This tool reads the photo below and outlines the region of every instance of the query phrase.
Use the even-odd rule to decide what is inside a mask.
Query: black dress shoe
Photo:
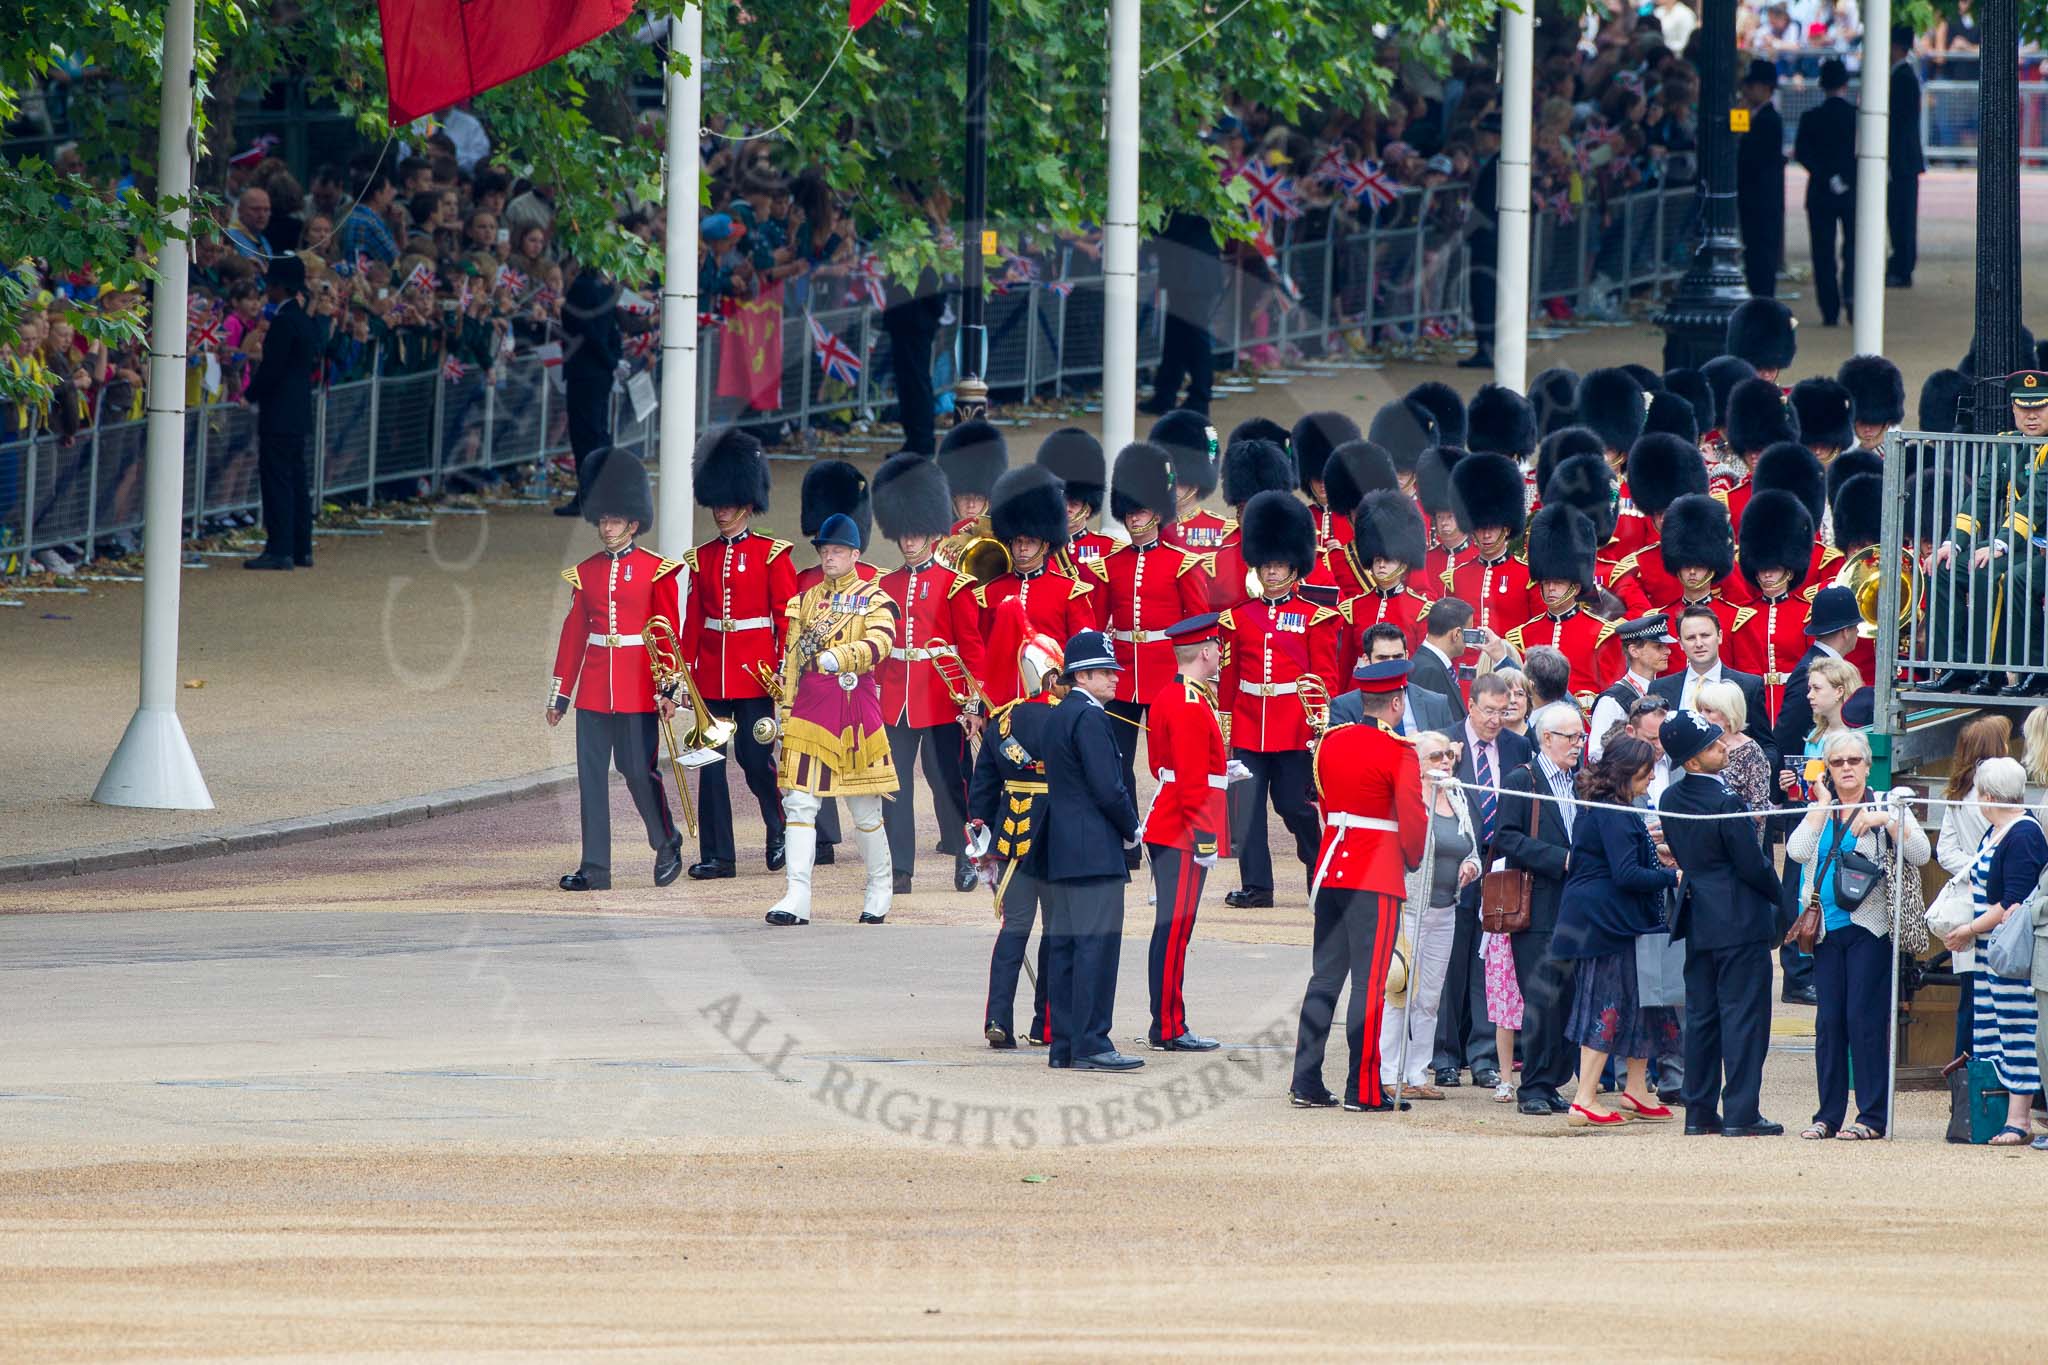
[[[2034,697],[2048,694],[2048,674],[2036,674],[2024,675],[2019,681],[2001,689],[1999,695],[2005,697]]]
[[[1290,1102],[1293,1107],[1302,1108],[1324,1108],[1337,1107],[1339,1102],[1336,1096],[1325,1090],[1318,1092],[1306,1092],[1294,1091],[1290,1092]]]
[[[1047,1064],[1049,1068],[1056,1069],[1072,1069],[1073,1063],[1069,1060],[1062,1060],[1049,1057]]]
[[[287,557],[264,554],[243,561],[242,567],[246,570],[269,571],[291,571],[294,566],[292,560]]]
[[[1016,1040],[1001,1026],[992,1022],[986,1025],[984,1035],[991,1048],[1001,1050],[1015,1050],[1017,1046]]]
[[[1461,1085],[1458,1068],[1452,1067],[1438,1068],[1433,1075],[1434,1084],[1441,1088],[1455,1088]]]
[[[1726,1125],[1721,1130],[1721,1135],[1731,1137],[1760,1137],[1781,1136],[1785,1131],[1784,1126],[1777,1122],[1761,1118],[1754,1123],[1737,1125]]]
[[[1160,397],[1155,397],[1142,401],[1137,406],[1138,410],[1147,414],[1157,416],[1162,416],[1173,409],[1174,405],[1172,400]]]
[[[1105,1052],[1086,1057],[1077,1057],[1071,1062],[1072,1069],[1107,1071],[1129,1071],[1141,1068],[1146,1064],[1142,1059],[1126,1055],[1112,1049]]]
[[[821,843],[816,846],[814,858],[814,866],[821,866],[834,865],[836,861],[836,845],[832,844]]]
[[[1491,1089],[1497,1086],[1500,1080],[1500,1073],[1496,1070],[1487,1070],[1473,1073],[1473,1083],[1475,1087],[1482,1089]]]
[[[656,858],[653,871],[654,882],[657,887],[665,887],[671,885],[682,872],[683,865],[680,842],[666,847]]]
[[[1927,680],[1926,686],[1929,691],[1948,692],[1962,691],[1978,680],[1979,675],[1974,672],[1952,668],[1935,674]]]
[[[1519,1100],[1517,1104],[1518,1112],[1525,1115],[1549,1117],[1553,1112],[1546,1099],[1531,1099]]]
[[[799,918],[791,912],[777,909],[769,911],[765,916],[765,922],[771,925],[779,927],[786,927],[809,924],[809,920]]]
[[[1688,1118],[1683,1127],[1684,1135],[1689,1136],[1720,1135],[1724,1130],[1720,1121],[1714,1120],[1694,1121]]]
[[[1817,1006],[1817,990],[1811,986],[1785,990],[1781,995],[1781,1002],[1788,1004],[1810,1006]]]
[[[1481,348],[1471,356],[1457,362],[1455,367],[1463,369],[1490,369],[1494,367],[1495,362],[1489,349]]]
[[[785,838],[780,835],[772,836],[766,846],[766,866],[770,872],[783,871],[786,861],[786,849]]]
[[[1270,908],[1274,904],[1271,891],[1241,889],[1226,893],[1225,900],[1226,904],[1234,908]]]
[[[1984,673],[1962,690],[1967,695],[1981,697],[1990,697],[2000,695],[2004,688],[1998,673]]]
[[[572,498],[567,502],[557,506],[552,509],[554,515],[561,517],[571,517],[580,516],[582,512],[580,496]]]
[[[1572,1106],[1560,1095],[1554,1093],[1545,1097],[1551,1113],[1556,1114],[1567,1114]]]
[[[1220,1045],[1219,1041],[1188,1033],[1184,1033],[1172,1039],[1148,1039],[1149,1046],[1155,1051],[1175,1051],[1204,1052],[1218,1049]]]
[[[707,860],[688,867],[688,876],[695,881],[732,878],[736,876],[736,870],[733,863],[721,860]]]
[[[864,911],[859,915],[858,923],[865,925],[878,925],[886,923],[886,916]]]
[[[892,872],[892,893],[899,895],[911,894],[913,887],[913,874],[908,872]]]
[[[579,892],[610,889],[609,878],[594,879],[579,870],[562,876],[557,885],[564,891]]]
[[[309,555],[305,556],[294,556],[293,561],[295,568],[301,568],[310,569],[314,563],[313,558]]]
[[[972,861],[963,854],[956,854],[955,859],[953,883],[957,892],[972,892],[979,883],[980,877]]]
[[[1342,1107],[1346,1112],[1369,1113],[1392,1112],[1397,1108],[1391,1098],[1384,1098],[1379,1103],[1369,1105],[1355,1099],[1347,1098],[1342,1101]],[[1398,1107],[1400,1111],[1406,1112],[1413,1108],[1409,1101],[1403,1100]]]

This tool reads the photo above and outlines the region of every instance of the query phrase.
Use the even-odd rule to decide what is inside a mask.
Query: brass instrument
[[[1311,744],[1318,742],[1330,727],[1330,695],[1326,686],[1317,675],[1304,673],[1296,682],[1296,695],[1303,709],[1305,718],[1311,733]]]
[[[986,586],[1011,570],[1012,562],[1007,546],[991,537],[991,519],[986,514],[975,519],[965,530],[941,538],[933,551],[947,565],[974,578],[979,585]]]
[[[780,732],[780,715],[787,710],[793,699],[785,685],[781,668],[754,662],[746,667],[773,703],[774,713],[755,722],[751,730],[754,741],[764,746],[773,745]],[[824,612],[800,633],[788,652],[796,658],[798,674],[810,667],[814,659],[827,648],[833,637],[857,613],[850,611]],[[856,675],[842,672],[839,685],[849,691],[858,684]]]
[[[711,716],[683,660],[673,624],[664,617],[654,615],[643,628],[642,634],[657,695],[673,700],[673,693],[679,684],[692,717],[679,741],[671,719],[662,716],[659,723],[670,759],[687,828],[693,837],[697,830],[696,816],[685,777],[686,768],[704,766],[723,757],[718,751],[731,741],[735,731],[733,722]]]
[[[989,715],[993,708],[977,681],[966,669],[954,646],[942,638],[934,637],[926,641],[930,661],[959,711],[959,722],[963,729],[968,729],[970,718]],[[978,732],[970,732],[970,750],[978,756],[982,739]]]
[[[770,715],[757,720],[751,728],[751,735],[755,742],[765,747],[773,744],[779,734],[780,724],[777,717],[786,706],[786,694],[780,668],[756,662],[746,666],[748,671],[762,687],[772,704],[773,709]]]
[[[1849,588],[1853,593],[1863,622],[1859,627],[1859,636],[1868,640],[1876,637],[1880,595],[1883,573],[1880,567],[1881,551],[1858,553],[1839,571],[1832,585]],[[1900,574],[1899,627],[1903,632],[1909,629],[1914,616],[1917,593],[1916,572],[1910,561]]]

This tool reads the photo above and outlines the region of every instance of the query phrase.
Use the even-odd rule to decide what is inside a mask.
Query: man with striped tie
[[[1481,885],[1476,879],[1460,893],[1450,960],[1440,1001],[1433,1070],[1437,1087],[1458,1086],[1460,1068],[1469,1068],[1474,1085],[1489,1090],[1499,1082],[1499,1065],[1493,1027],[1486,1016],[1483,972],[1476,969]],[[1476,789],[1469,791],[1482,868],[1491,866],[1491,847],[1499,822],[1499,788],[1502,775],[1531,761],[1532,751],[1529,740],[1502,727],[1509,707],[1509,688],[1500,674],[1484,674],[1472,679],[1468,712],[1459,738],[1463,746],[1455,775]]]

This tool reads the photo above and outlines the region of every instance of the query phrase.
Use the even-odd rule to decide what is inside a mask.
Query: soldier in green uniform
[[[1932,646],[1937,656],[1950,660],[1985,659],[1990,672],[1951,666],[1930,684],[1938,690],[1962,690],[1977,696],[2034,696],[2048,694],[2048,673],[2024,673],[2007,686],[2002,675],[2005,668],[2039,668],[2048,649],[2048,621],[2043,618],[2042,597],[2048,586],[2048,372],[2022,369],[2006,377],[2014,427],[2003,433],[2041,441],[2035,447],[1998,447],[1988,453],[1966,504],[1960,501],[1951,532],[1935,555],[1935,586],[1948,608],[1934,620]]]

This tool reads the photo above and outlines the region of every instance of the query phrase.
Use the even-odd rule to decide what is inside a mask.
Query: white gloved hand
[[[986,823],[978,819],[968,822],[966,829],[966,853],[969,858],[978,860],[987,856],[992,842],[992,833]]]
[[[1122,845],[1123,849],[1128,850],[1139,847],[1140,840],[1137,834],[1133,836],[1122,841]]]
[[[1240,760],[1233,758],[1227,761],[1226,770],[1226,785],[1233,785],[1239,782],[1250,779],[1253,775],[1250,769]]]
[[[817,665],[820,672],[828,674],[833,674],[839,672],[840,664],[834,651],[827,649],[817,656]]]
[[[1218,861],[1216,853],[1198,854],[1193,856],[1192,860],[1195,865],[1204,869],[1212,868]]]

